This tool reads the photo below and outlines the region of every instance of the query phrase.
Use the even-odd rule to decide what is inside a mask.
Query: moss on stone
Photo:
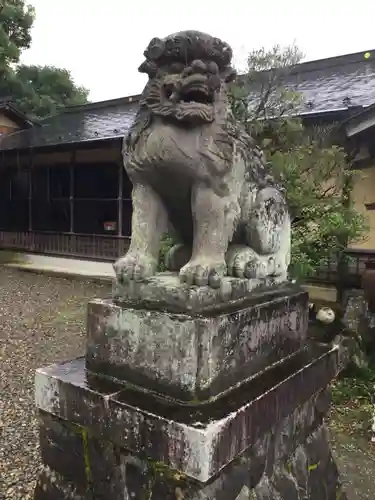
[[[177,498],[183,499],[183,489],[180,487],[186,486],[187,476],[183,472],[173,469],[172,469],[163,462],[157,461],[148,460],[149,474],[148,486],[147,493],[147,500],[151,500],[154,485],[158,478],[162,478],[164,482],[170,483],[171,488],[175,488],[176,496],[178,491],[180,492],[180,498],[178,495]]]
[[[91,485],[92,483],[92,477],[90,461],[89,450],[89,441],[88,430],[84,428],[82,428],[81,433],[83,445],[83,451],[86,477],[88,484]]]
[[[150,459],[149,464],[150,468],[155,476],[162,476],[168,480],[172,480],[177,482],[186,481],[187,477],[183,472],[173,469],[172,469],[163,462],[157,461],[151,461]]]

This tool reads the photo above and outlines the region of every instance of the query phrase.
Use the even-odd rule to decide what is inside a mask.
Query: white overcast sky
[[[187,29],[201,30],[221,38],[230,43],[234,49],[236,66],[241,66],[250,50],[264,46],[268,48],[275,44],[286,45],[295,42],[304,53],[307,59],[318,59],[348,53],[375,49],[375,4],[374,0],[167,0],[28,0],[36,9],[36,19],[32,34],[32,47],[22,55],[22,62],[27,64],[52,65],[70,70],[75,82],[90,89],[90,99],[94,101],[104,100],[139,93],[145,83],[145,76],[138,73],[137,69],[143,58],[143,52],[151,38],[155,36],[162,37],[174,32]]]

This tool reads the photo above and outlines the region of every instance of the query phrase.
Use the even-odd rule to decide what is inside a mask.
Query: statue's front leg
[[[142,184],[135,184],[133,188],[132,197],[133,208],[132,221],[132,230],[130,247],[126,255],[118,260],[114,265],[116,275],[119,282],[125,283],[131,280],[139,281],[155,274],[157,269],[161,239],[163,235],[167,230],[168,219],[166,211],[164,206],[158,195],[150,186]]]
[[[222,277],[227,274],[227,269],[225,259],[225,255],[228,245],[229,238],[231,238],[233,231],[233,224],[231,224],[231,207],[226,198],[217,196],[210,187],[198,183],[193,189],[192,196],[193,236],[192,254],[189,262],[180,269],[180,280],[191,285],[196,285],[201,286],[208,285],[214,288],[220,287]]]

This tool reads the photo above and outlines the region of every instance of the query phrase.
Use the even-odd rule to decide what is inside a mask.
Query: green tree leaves
[[[297,278],[302,279],[312,274],[332,255],[339,259],[348,242],[358,241],[366,234],[367,226],[364,217],[356,211],[350,195],[351,188],[358,173],[351,169],[345,151],[341,148],[332,144],[332,132],[334,124],[324,127],[316,125],[306,128],[297,116],[304,97],[295,89],[286,86],[286,79],[293,73],[295,66],[302,58],[301,52],[295,47],[282,49],[278,45],[269,51],[262,49],[251,52],[248,59],[248,71],[232,88],[231,95],[233,113],[263,149],[275,175],[286,188],[288,201],[293,219],[292,228],[292,259],[291,272]]]
[[[5,67],[12,63],[18,63],[21,51],[29,47],[31,42],[31,36],[30,31],[34,21],[35,15],[34,9],[31,5],[27,5],[24,0],[0,0],[0,68]]]
[[[19,89],[15,96],[17,100],[17,107],[23,112],[32,118],[38,118],[54,114],[66,106],[86,104],[88,96],[88,90],[83,87],[76,86],[73,81],[69,71],[49,66],[31,66],[19,65],[16,70],[17,78],[20,84]]]
[[[20,65],[19,61],[22,50],[27,49],[31,43],[31,30],[35,16],[34,8],[27,4],[25,0],[0,0],[0,98],[11,98],[15,105],[24,113],[35,119],[41,118],[55,113],[66,106],[87,103],[88,90],[83,87],[76,86],[68,70],[47,66],[32,66]]]

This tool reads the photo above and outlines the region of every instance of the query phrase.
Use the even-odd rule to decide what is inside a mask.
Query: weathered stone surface
[[[262,279],[276,276],[285,281],[290,260],[290,218],[283,191],[274,179],[262,153],[241,125],[233,119],[229,95],[229,84],[235,73],[231,65],[232,51],[226,43],[207,34],[196,31],[183,31],[160,40],[153,37],[145,54],[146,59],[139,69],[149,76],[140,103],[140,108],[123,146],[124,166],[133,184],[132,200],[133,206],[131,243],[127,254],[114,265],[119,282],[141,281],[156,273],[161,239],[170,222],[188,251],[188,260],[179,271],[180,279],[190,285],[220,287],[225,276]]]
[[[344,309],[343,323],[349,330],[353,330],[355,332],[359,335],[360,323],[362,317],[365,316],[367,308],[363,290],[348,290],[345,294],[343,301],[343,311]]]
[[[308,318],[308,294],[296,285],[286,284],[268,291],[205,313],[176,313],[117,305],[109,300],[96,300],[89,303],[87,335],[87,368],[94,372],[129,382],[186,401],[202,401],[216,396],[244,382],[260,371],[299,351],[303,347],[306,337]]]
[[[208,482],[194,481],[181,472],[170,468],[161,462],[146,459],[146,453],[142,458],[123,448],[115,446],[100,436],[90,433],[83,427],[67,423],[58,418],[40,413],[41,427],[45,433],[54,437],[41,443],[45,466],[45,470],[40,479],[34,500],[52,500],[66,499],[87,500],[163,500],[168,499],[183,500],[276,500],[338,500],[346,500],[346,495],[341,490],[337,469],[332,457],[326,430],[324,426],[321,399],[328,400],[324,391],[315,395],[266,432],[232,462],[222,469],[214,479]],[[80,470],[86,469],[86,490],[77,489],[76,484],[66,477],[53,456],[54,451],[62,448],[74,461],[81,460]],[[66,448],[67,438],[73,445],[70,451]],[[76,457],[73,449],[82,451]]]
[[[156,461],[164,463],[166,467],[178,470],[187,476],[203,482],[207,481],[255,442],[266,432],[327,385],[337,372],[337,348],[332,349],[322,346],[315,346],[299,354],[285,363],[266,371],[256,379],[232,392],[227,396],[208,404],[200,405],[182,405],[119,385],[114,384],[110,387],[103,387],[97,379],[88,379],[83,359],[38,370],[36,376],[36,403],[38,408],[69,422],[82,426],[118,446],[131,450],[136,454],[145,455]]]
[[[147,309],[162,310],[174,313],[209,313],[230,305],[239,307],[250,299],[254,302],[263,300],[268,295],[278,294],[280,290],[289,291],[293,285],[275,277],[270,277],[265,280],[227,277],[223,278],[220,288],[214,288],[207,286],[190,286],[185,283],[181,283],[177,273],[164,272],[140,281],[132,281],[125,285],[115,282],[113,286],[113,297],[116,304],[123,307],[141,307]]]
[[[40,475],[37,482],[34,495],[34,500],[94,500],[89,489],[89,485],[84,491],[75,488],[75,485],[69,481],[66,477],[62,476],[50,467],[45,465],[43,472]]]

